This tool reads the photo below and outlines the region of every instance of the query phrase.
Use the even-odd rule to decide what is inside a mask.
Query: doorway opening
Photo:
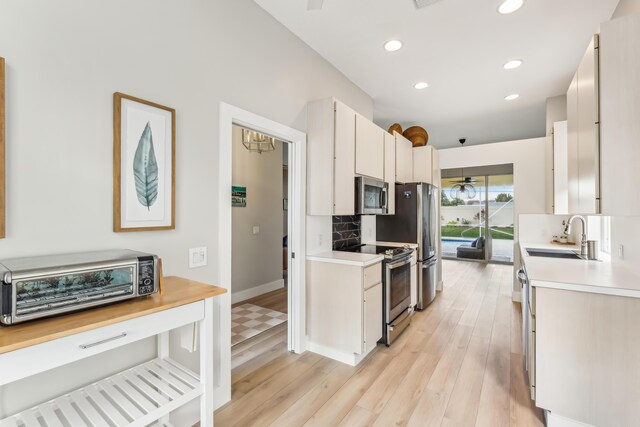
[[[306,248],[305,228],[306,224],[306,134],[290,127],[234,106],[220,102],[219,147],[218,167],[219,171],[218,196],[218,240],[217,255],[218,275],[217,284],[229,290],[217,302],[214,306],[216,321],[213,353],[219,355],[214,364],[214,385],[215,407],[218,408],[231,399],[231,372],[232,368],[231,347],[232,294],[236,293],[233,287],[233,210],[238,208],[232,206],[234,200],[241,198],[243,189],[233,189],[233,137],[234,125],[262,134],[280,141],[288,141],[287,163],[288,175],[287,220],[289,232],[287,236],[287,300],[286,343],[283,347],[285,351],[301,353],[306,350],[305,334],[306,300],[305,268]],[[251,188],[245,188],[244,196],[249,204],[253,193]],[[252,266],[252,260],[248,258],[245,265],[249,270]],[[284,201],[279,198],[280,209],[283,209]],[[281,241],[279,254],[283,253]],[[259,228],[258,233],[264,232],[264,228]]]
[[[232,180],[232,301],[231,328],[232,368],[247,362],[247,350],[254,342],[262,340],[264,334],[269,334],[273,342],[287,342],[288,301],[288,239],[289,235],[288,220],[288,147],[290,143],[234,124],[232,143]]]
[[[514,189],[513,164],[442,170],[441,214],[442,258],[513,264],[514,254],[515,194]]]

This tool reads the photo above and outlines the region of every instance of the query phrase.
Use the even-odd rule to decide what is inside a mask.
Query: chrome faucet
[[[581,240],[580,244],[581,248],[580,254],[583,256],[587,256],[587,223],[584,217],[580,215],[572,215],[566,223],[564,231],[564,235],[570,236],[572,223],[575,218],[580,219],[582,226],[582,231]]]

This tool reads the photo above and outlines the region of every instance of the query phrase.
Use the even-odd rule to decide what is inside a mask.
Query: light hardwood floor
[[[216,426],[442,426],[449,427],[480,426],[543,426],[541,412],[530,402],[521,346],[520,304],[511,302],[512,266],[445,261],[444,266],[445,289],[428,309],[415,315],[409,328],[390,348],[380,345],[359,367],[351,367],[308,352],[299,356],[286,351],[286,325],[282,325],[250,340],[234,352],[234,368],[232,374],[232,401],[214,413]]]

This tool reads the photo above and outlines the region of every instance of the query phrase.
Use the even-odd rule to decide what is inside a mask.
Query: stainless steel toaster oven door
[[[29,275],[18,275],[12,278],[13,295],[12,306],[13,323],[19,322],[113,302],[129,298],[137,294],[138,280],[138,268],[137,263],[125,262],[107,264],[92,268],[82,268],[53,272],[40,271]]]

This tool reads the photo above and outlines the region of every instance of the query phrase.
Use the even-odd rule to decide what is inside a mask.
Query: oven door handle
[[[405,258],[396,262],[386,264],[387,269],[391,270],[394,269],[398,268],[411,263],[411,257],[410,255]]]
[[[520,268],[517,273],[517,278],[519,282],[523,285],[525,285],[527,282],[528,284],[528,279],[526,273],[523,268]]]

